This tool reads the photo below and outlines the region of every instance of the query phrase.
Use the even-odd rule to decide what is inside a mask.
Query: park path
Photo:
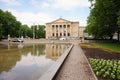
[[[74,46],[65,62],[64,63],[57,75],[56,74],[55,80],[97,80],[97,79],[89,66],[88,62],[85,55],[84,54],[81,48],[78,43],[74,43]]]

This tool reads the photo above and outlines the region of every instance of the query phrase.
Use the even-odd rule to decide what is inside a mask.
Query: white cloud
[[[38,12],[40,13],[25,12],[19,12],[15,10],[7,10],[9,11],[13,12],[12,13],[17,19],[18,20],[21,22],[23,23],[21,24],[26,24],[30,26],[34,24],[43,24],[44,26],[44,24],[53,20],[51,15],[43,13]]]
[[[16,0],[0,0],[0,2],[2,2],[6,4],[7,5],[20,5],[20,3]]]
[[[86,26],[87,25],[87,21],[85,20],[80,20],[80,21],[79,25],[82,26]]]
[[[15,10],[9,9],[7,10],[10,11],[17,19],[18,20],[23,24],[26,24],[30,26],[34,24],[39,24],[46,25],[44,24],[52,21],[56,19],[57,18],[53,18],[55,17],[49,14],[43,13],[38,12],[40,13],[25,12],[20,12]],[[80,20],[79,22],[81,23],[78,25],[82,26],[86,26],[87,22],[86,20]],[[77,21],[77,18],[73,19],[72,18],[71,16],[68,20],[73,21],[71,20],[76,21]],[[66,19],[66,18],[65,17],[65,19]]]
[[[42,4],[42,8],[45,8],[48,7],[46,8],[50,7],[50,4],[46,2],[43,2]]]
[[[47,1],[42,3],[43,6],[45,7],[60,8],[59,9],[69,10],[74,9],[80,7],[85,7],[90,6],[90,2],[89,4],[88,0],[49,0]],[[46,5],[47,6],[45,6],[45,5]],[[50,6],[49,7],[49,5],[50,5]]]
[[[41,4],[37,1],[39,0],[31,0],[30,3],[31,4],[36,7],[41,7],[39,5]]]

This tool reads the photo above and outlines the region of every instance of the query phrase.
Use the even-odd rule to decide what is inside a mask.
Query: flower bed
[[[120,60],[113,60],[99,59],[90,58],[88,59],[97,77],[101,77],[107,79],[109,79],[120,80]]]

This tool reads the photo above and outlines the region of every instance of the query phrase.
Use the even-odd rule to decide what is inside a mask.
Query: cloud
[[[79,25],[82,26],[86,26],[87,25],[87,21],[85,20],[80,20],[80,21]]]
[[[48,14],[44,13],[40,13],[39,11],[39,13],[25,12],[17,12],[19,11],[9,9],[8,11],[10,11],[17,19],[18,20],[21,22],[23,23],[21,24],[26,24],[30,26],[34,24],[40,24],[44,25],[44,24],[53,20],[52,16]]]
[[[2,2],[6,4],[7,5],[19,5],[21,4],[17,1],[19,0],[0,0],[0,2]]]
[[[30,0],[30,4],[36,7],[40,7],[39,4],[40,6],[40,2],[37,0]]]
[[[90,2],[89,4],[88,0],[47,0],[47,1],[42,3],[43,7],[49,7],[57,9],[69,10],[74,9],[80,7],[86,7],[90,6]]]
[[[29,26],[36,24],[37,26],[37,24],[46,25],[44,24],[55,20],[56,18],[52,15],[44,13],[40,13],[39,11],[39,13],[25,12],[21,12],[14,10],[9,9],[8,11],[10,11],[17,19],[19,21],[23,24],[27,24]],[[80,20],[79,22],[81,23],[78,25],[82,26],[86,26],[87,25],[87,21],[85,20]],[[73,19],[72,18],[71,16],[68,20],[73,21],[71,20],[76,21],[77,21],[77,18]],[[66,19],[66,18],[65,17],[65,19]]]
[[[46,2],[43,2],[42,4],[42,8],[45,8],[48,7],[46,8],[50,7],[50,4]]]

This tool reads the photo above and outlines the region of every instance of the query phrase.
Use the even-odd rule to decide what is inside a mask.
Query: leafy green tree
[[[120,25],[120,11],[119,9],[118,15],[118,19],[117,24]]]
[[[37,34],[39,38],[45,38],[45,26],[43,25],[38,25],[38,33]]]
[[[92,8],[91,7],[90,17],[89,15],[88,19],[87,32],[88,30],[89,34],[91,34],[96,38],[103,38],[103,39],[107,38],[112,39],[113,36],[116,31],[117,31],[118,27],[116,23],[117,23],[117,19],[118,15],[117,14],[119,9],[120,3],[119,5],[120,1],[120,0],[103,0],[105,1],[101,0],[90,0]],[[93,6],[92,1],[96,1],[95,2]]]
[[[21,25],[19,32],[19,36],[28,37],[32,37],[32,29],[30,28],[26,25]]]
[[[119,36],[120,32],[120,11],[119,9],[118,16],[118,22],[117,20],[118,28],[118,42],[120,39],[120,34]]]
[[[38,38],[45,38],[45,26],[43,25],[32,25],[31,28],[33,33],[33,37]]]
[[[12,37],[17,36],[20,34],[18,33],[21,25],[22,24],[18,21],[16,19],[11,13],[7,11],[2,11],[0,8],[0,24],[2,24],[1,28],[2,26],[2,33],[1,31],[2,37],[3,37],[7,38],[8,34],[12,36]]]
[[[2,24],[0,22],[0,40],[2,37]]]

